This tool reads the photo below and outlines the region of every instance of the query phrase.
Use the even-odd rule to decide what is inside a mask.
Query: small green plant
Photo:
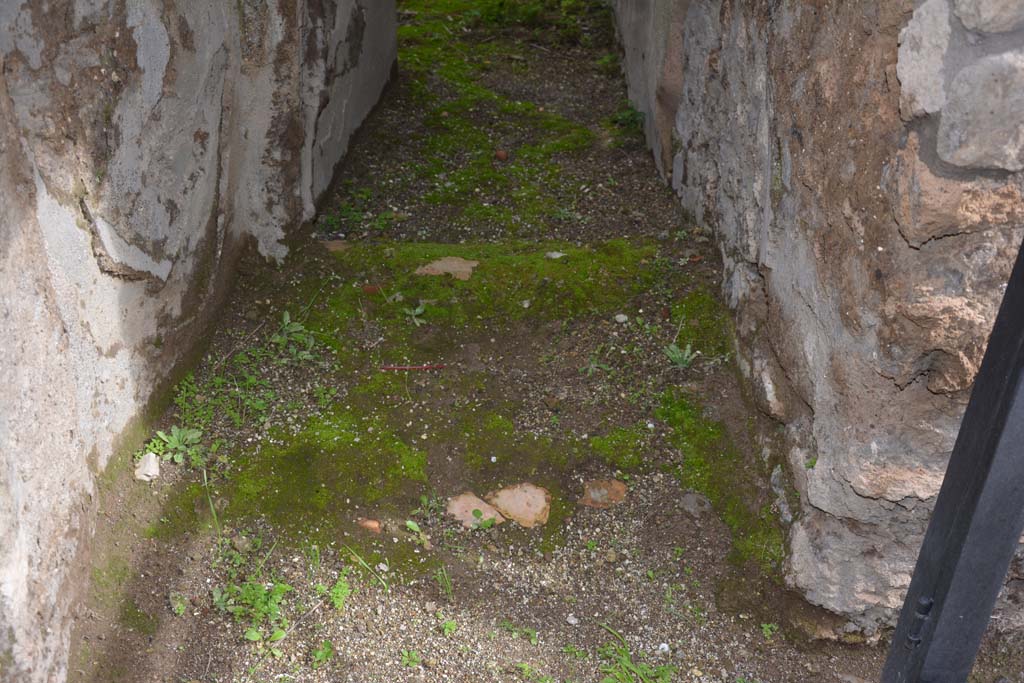
[[[205,399],[195,379],[193,373],[189,373],[179,382],[175,389],[174,403],[182,424],[202,429],[212,421],[214,414],[214,406],[212,402]]]
[[[445,566],[441,565],[435,573],[434,577],[449,603],[453,602],[453,588],[451,580]]]
[[[571,644],[562,647],[562,652],[578,660],[586,659],[588,656],[587,652]]]
[[[622,107],[611,118],[611,122],[626,133],[637,135],[642,135],[645,121],[645,117],[643,113],[637,110],[627,101],[623,103]]]
[[[774,623],[762,623],[760,627],[762,634],[765,640],[771,640],[776,633],[778,632],[779,628],[778,624]]]
[[[531,644],[536,646],[539,642],[539,636],[537,630],[527,627],[519,627],[507,619],[503,619],[499,624],[501,628],[511,634],[512,638],[525,637]]]
[[[339,393],[335,387],[328,387],[316,386],[313,391],[319,408],[324,409],[328,408],[334,401]]]
[[[694,351],[691,344],[687,343],[686,347],[682,349],[674,342],[664,348],[664,353],[675,367],[682,369],[686,369],[690,367],[696,358],[700,355],[700,351]]]
[[[420,317],[425,313],[425,305],[421,303],[414,308],[407,307],[403,308],[403,312],[416,327],[419,327],[427,322]]]
[[[619,75],[619,56],[615,53],[607,53],[597,60],[596,61],[597,67],[603,72],[609,75]]]
[[[286,353],[294,361],[307,361],[313,358],[312,349],[315,342],[314,337],[301,322],[292,320],[289,312],[285,311],[282,315],[281,325],[276,333],[272,335],[270,340],[278,349],[279,353]]]
[[[211,515],[218,538],[222,538],[222,530],[210,490],[208,474],[205,466],[202,470],[204,490]]]
[[[424,494],[420,496],[420,507],[412,511],[411,515],[418,516],[423,516],[429,519],[441,517],[444,513],[446,505],[444,500],[435,494],[428,496]]]
[[[600,672],[604,675],[600,683],[670,683],[676,671],[675,667],[668,665],[652,666],[642,661],[635,661],[625,639],[616,631],[606,624],[601,623],[601,627],[614,636],[615,641],[600,647],[597,653],[604,663],[600,667]]]
[[[361,208],[352,204],[343,204],[339,209],[337,215],[338,222],[349,225],[351,227],[358,227],[365,218],[366,214]]]
[[[321,645],[312,652],[312,667],[316,669],[325,664],[333,658],[335,654],[334,646],[330,640],[324,640]]]
[[[222,589],[216,587],[213,591],[213,603],[220,609],[233,615],[237,621],[248,623],[244,636],[247,641],[260,642],[265,638],[264,628],[268,627],[272,630],[268,641],[275,642],[284,637],[289,622],[282,612],[282,603],[286,594],[293,590],[291,586],[277,581],[269,583],[249,579],[240,585],[230,584]]]
[[[475,520],[473,526],[474,529],[485,530],[489,529],[495,525],[496,521],[495,517],[484,518],[482,510],[478,509],[473,509],[472,514]]]
[[[589,377],[599,370],[607,372],[611,371],[611,367],[607,364],[602,362],[595,356],[591,356],[588,362],[588,364],[580,368],[580,372],[585,374]]]
[[[531,665],[522,661],[521,663],[515,664],[515,668],[518,669],[523,679],[528,681],[532,680],[535,676],[535,671]]]
[[[394,224],[395,220],[395,214],[390,211],[383,211],[373,218],[370,222],[370,227],[374,230],[381,232],[383,232]]]
[[[350,557],[380,585],[386,592],[390,592],[390,587],[382,572],[378,572],[367,563],[364,558],[348,545],[341,546],[349,553]]]
[[[539,670],[527,663],[523,662],[513,665],[520,673],[522,680],[529,681],[535,683],[555,683],[555,679],[550,676],[541,674]]]
[[[422,659],[421,654],[416,650],[401,650],[401,661],[402,665],[408,668],[415,668],[421,665]]]
[[[177,616],[183,616],[187,609],[187,598],[182,594],[175,592],[171,592],[169,595],[169,602],[173,613]]]
[[[697,603],[689,603],[685,606],[697,624],[703,624],[707,622],[706,610]]]
[[[335,610],[340,611],[344,609],[347,599],[352,595],[353,590],[348,580],[348,575],[349,569],[347,566],[341,573],[329,592],[330,601]]]
[[[408,530],[415,536],[415,540],[417,544],[426,549],[430,549],[431,546],[429,536],[425,533],[422,530],[418,523],[412,520],[406,520],[405,525]]]
[[[593,539],[586,540],[585,546],[588,551],[593,552],[597,550],[599,544],[597,540]]]
[[[171,427],[170,434],[163,431],[157,431],[156,436],[146,447],[150,450],[157,451],[164,461],[172,460],[177,464],[183,464],[187,457],[192,464],[201,456],[201,445],[202,433],[199,429],[175,426]]]
[[[669,584],[666,588],[663,597],[663,602],[666,607],[671,608],[675,605],[675,592],[682,587],[680,584]],[[672,613],[675,613],[674,609]]]
[[[446,637],[450,637],[452,635],[458,630],[458,626],[455,620],[447,619],[442,622],[441,627],[442,634]]]
[[[315,575],[320,569],[322,561],[319,545],[313,543],[305,547],[305,554],[307,562],[307,568],[310,575]]]

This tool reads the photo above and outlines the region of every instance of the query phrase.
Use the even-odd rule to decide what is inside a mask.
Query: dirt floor
[[[733,359],[729,317],[718,298],[720,262],[711,237],[689,223],[658,176],[625,93],[607,12],[583,3],[563,3],[561,11],[533,13],[529,3],[412,0],[401,3],[399,76],[353,144],[335,194],[280,267],[249,260],[205,356],[178,385],[157,433],[135,456],[153,452],[162,463],[153,483],[134,481],[130,459],[111,470],[101,492],[102,518],[92,565],[92,592],[75,625],[71,682],[418,681],[683,681],[763,683],[877,680],[886,644],[816,639],[843,627],[842,620],[809,607],[781,584],[786,522],[798,506],[776,469],[782,462],[779,428],[746,403]],[[466,527],[446,512],[449,498],[470,491],[481,497],[521,482],[543,487],[550,497],[546,524],[489,523],[480,502]],[[972,681],[1019,675],[1012,643],[992,640]],[[609,499],[597,508],[580,502],[587,482],[612,480]],[[417,269],[445,258],[453,274],[416,274]]]

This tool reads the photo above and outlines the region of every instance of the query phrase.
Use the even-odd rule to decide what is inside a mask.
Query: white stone
[[[987,33],[997,33],[1013,31],[1024,27],[1024,0],[954,0],[954,11],[965,27],[971,30]]]
[[[901,114],[905,120],[940,111],[945,104],[944,79],[944,58],[948,48],[951,31],[948,0],[928,0],[917,8],[908,24],[900,31],[897,70],[901,91]]]
[[[614,319],[616,323],[623,324],[628,323],[628,316],[622,313],[615,315]]]
[[[1011,52],[982,58],[959,72],[950,85],[947,105],[941,116],[937,144],[938,154],[944,160],[958,166],[974,168],[990,168],[1018,171],[1024,169],[1024,52]]]
[[[151,452],[146,452],[136,465],[134,472],[135,479],[139,481],[149,482],[158,478],[160,473],[159,460],[158,456]]]

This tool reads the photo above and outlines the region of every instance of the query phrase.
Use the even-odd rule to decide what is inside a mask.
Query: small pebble
[[[579,624],[579,620],[574,614],[569,614],[566,619],[567,623],[572,626],[575,626]]]
[[[615,315],[614,320],[620,324],[624,324],[628,322],[628,316],[622,313]]]

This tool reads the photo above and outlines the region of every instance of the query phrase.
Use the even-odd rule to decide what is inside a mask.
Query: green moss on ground
[[[528,102],[517,101],[488,86],[484,77],[496,62],[507,62],[521,51],[521,45],[496,32],[486,42],[464,38],[466,27],[500,27],[528,20],[530,4],[547,19],[546,26],[576,26],[589,17],[592,3],[569,3],[456,0],[414,1],[403,3],[415,18],[399,27],[399,62],[408,77],[408,93],[426,113],[423,120],[426,130],[409,162],[413,178],[429,188],[420,194],[425,205],[446,211],[449,222],[466,226],[493,225],[515,235],[527,226],[541,225],[572,211],[578,192],[566,161],[595,144],[597,136],[586,127]],[[374,215],[368,206],[373,195],[364,188],[348,188],[340,204],[321,220],[329,229],[384,229],[395,217],[387,210]],[[390,188],[404,187],[412,180],[405,174],[391,179]],[[496,159],[498,149],[505,150],[508,158]]]
[[[181,535],[198,529],[204,520],[209,526],[209,521],[197,511],[207,505],[205,492],[201,484],[194,482],[177,486],[162,507],[159,520],[149,525],[143,532],[145,537],[150,538],[164,540],[177,537]]]
[[[139,608],[137,604],[130,598],[125,598],[121,604],[119,612],[118,620],[121,625],[138,633],[151,636],[156,634],[159,622],[158,619]]]
[[[703,288],[697,288],[686,295],[672,307],[672,318],[679,327],[679,333],[676,343],[681,349],[691,344],[692,350],[701,352],[706,358],[724,357],[732,353],[733,345],[732,321],[727,308],[714,294]]]
[[[631,427],[617,427],[611,430],[607,435],[590,437],[589,443],[596,455],[610,465],[624,471],[639,469],[644,463],[644,453],[649,440],[647,431],[642,425]]]
[[[769,474],[759,460],[744,457],[727,435],[723,424],[704,418],[700,405],[679,391],[668,391],[663,396],[656,416],[671,426],[670,442],[683,453],[683,464],[676,469],[675,473],[682,486],[705,495],[731,531],[733,539],[733,560],[740,564],[753,561],[768,573],[777,573],[784,558],[784,535],[781,524],[773,512],[770,503],[761,505],[751,502],[758,498],[759,483],[767,481]]]
[[[615,240],[592,247],[578,247],[564,243],[445,244],[423,243],[358,244],[336,256],[343,271],[361,273],[365,282],[335,286],[326,296],[327,306],[314,308],[307,323],[328,344],[344,354],[351,344],[336,332],[366,317],[385,330],[389,343],[409,343],[418,328],[410,312],[422,304],[424,308],[416,317],[426,325],[455,330],[523,320],[570,320],[585,315],[601,315],[613,311],[650,286],[657,274],[648,266],[655,253],[654,246]],[[449,255],[479,262],[466,282],[449,276],[415,275],[417,269]],[[566,255],[558,259],[546,258],[545,253],[558,250]],[[379,288],[380,292],[366,293],[363,284]]]
[[[313,418],[296,435],[274,434],[267,444],[235,456],[236,473],[232,475],[228,489],[229,502],[226,519],[263,518],[293,538],[335,538],[339,529],[351,527],[353,507],[386,502],[390,504],[405,500],[410,509],[423,491],[426,480],[426,453],[398,437],[381,417],[340,408]]]
[[[111,555],[103,565],[93,567],[91,574],[93,595],[100,604],[107,606],[112,606],[118,604],[121,593],[132,576],[132,571],[126,559],[119,555]]]

